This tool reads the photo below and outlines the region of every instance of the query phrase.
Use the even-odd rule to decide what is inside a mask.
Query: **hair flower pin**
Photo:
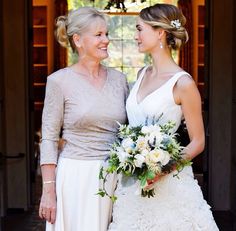
[[[181,21],[180,23],[179,19],[175,19],[177,20],[171,20],[171,26],[177,29],[179,29],[181,26]]]

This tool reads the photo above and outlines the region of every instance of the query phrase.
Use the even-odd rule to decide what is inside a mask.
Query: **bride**
[[[161,124],[171,120],[176,122],[175,132],[179,126],[182,118],[185,119],[190,140],[190,142],[184,150],[184,158],[191,160],[203,151],[204,147],[204,130],[201,107],[201,100],[200,95],[194,81],[189,74],[180,68],[173,60],[171,54],[171,49],[179,49],[188,39],[188,33],[184,27],[186,20],[182,13],[177,7],[167,4],[156,4],[141,11],[137,21],[137,32],[135,38],[138,44],[139,52],[150,53],[154,65],[145,67],[139,71],[138,79],[133,88],[127,101],[126,107],[130,125],[135,126],[145,123],[146,118],[158,117],[163,114],[159,121]],[[143,197],[135,195],[136,185],[124,186],[119,182],[116,192],[118,199],[114,204],[113,213],[113,221],[109,227],[109,231],[174,231],[215,231],[219,230],[213,218],[210,207],[204,199],[200,188],[193,175],[192,167],[185,167],[178,177],[173,177],[176,172],[173,165],[173,169],[170,173],[163,176],[156,176],[154,181],[150,182],[148,188],[155,187],[155,196],[150,198]]]

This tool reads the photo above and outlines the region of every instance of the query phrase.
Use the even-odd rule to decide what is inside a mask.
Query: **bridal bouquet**
[[[110,197],[113,202],[117,199],[114,195],[109,195],[106,190],[105,185],[106,179],[109,174],[116,173],[121,173],[128,177],[136,178],[140,184],[141,195],[150,197],[154,195],[154,189],[145,190],[146,186],[148,186],[148,182],[154,179],[156,175],[161,175],[170,172],[174,166],[178,173],[175,176],[186,166],[192,163],[182,158],[182,153],[183,147],[181,147],[176,138],[177,134],[170,132],[176,124],[170,121],[167,123],[162,125],[154,124],[147,126],[140,126],[132,127],[128,125],[120,125],[118,135],[117,141],[113,144],[111,149],[107,167],[102,167],[100,171],[99,177],[103,182],[102,186],[99,190],[98,194],[103,197],[106,196]]]

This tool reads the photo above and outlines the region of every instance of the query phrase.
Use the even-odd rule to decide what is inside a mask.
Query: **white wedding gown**
[[[179,173],[179,178],[172,176],[177,172],[173,172],[161,178],[155,185],[155,196],[150,198],[145,197],[135,194],[137,190],[137,184],[133,184],[128,186],[124,186],[119,182],[115,193],[118,198],[114,205],[113,212],[113,221],[109,227],[109,231],[218,231],[218,229],[212,215],[210,207],[204,199],[200,188],[193,175],[192,167],[185,167],[183,171]],[[173,96],[173,88],[177,80],[184,74],[188,74],[185,72],[180,72],[176,74],[162,86],[147,96],[139,103],[137,101],[137,92],[147,67],[142,70],[139,78],[131,91],[126,106],[130,126],[144,124],[148,117],[151,122],[153,117],[158,118],[163,112],[163,115],[159,121],[161,124],[171,120],[176,122],[175,132],[179,126],[183,115],[182,114],[181,106],[175,104]]]

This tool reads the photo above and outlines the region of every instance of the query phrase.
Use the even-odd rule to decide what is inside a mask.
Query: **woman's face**
[[[91,25],[89,27],[81,36],[80,39],[80,44],[81,46],[79,50],[79,54],[81,58],[84,57],[93,59],[97,61],[103,60],[104,59],[108,57],[108,53],[107,50],[109,42],[108,35],[107,25],[105,21],[106,20],[100,19],[102,18],[97,18],[95,22]]]
[[[136,28],[137,30],[135,35],[135,39],[137,42],[139,52],[146,53],[151,53],[153,49],[155,49],[159,43],[158,32],[154,28],[147,24],[139,17],[138,16],[136,23]]]

